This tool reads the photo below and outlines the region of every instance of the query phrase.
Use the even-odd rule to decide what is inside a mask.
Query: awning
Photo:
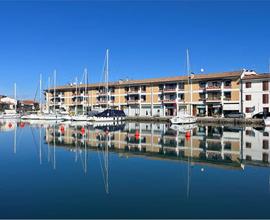
[[[223,110],[238,110],[238,112],[240,108],[238,103],[234,104],[224,104],[223,106]]]
[[[205,106],[197,106],[197,108],[204,109],[207,107]]]

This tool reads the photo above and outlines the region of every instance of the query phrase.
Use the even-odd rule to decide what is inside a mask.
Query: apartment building
[[[195,74],[190,77],[182,76],[136,80],[128,80],[109,83],[108,94],[103,84],[76,85],[72,84],[49,89],[45,91],[47,107],[49,109],[59,111],[63,110],[71,113],[87,111],[109,107],[115,109],[124,110],[127,115],[132,116],[173,116],[182,111],[188,112],[195,116],[222,116],[227,113],[234,112],[239,112],[241,100],[240,91],[241,93],[240,78],[245,74],[245,70],[207,74]]]
[[[242,79],[242,91],[243,89],[242,98],[242,105],[243,111],[246,115],[246,117],[251,117],[255,114],[261,112],[269,112],[269,98],[270,92],[269,87],[270,75],[269,73],[265,74],[258,74],[254,72],[246,72]]]

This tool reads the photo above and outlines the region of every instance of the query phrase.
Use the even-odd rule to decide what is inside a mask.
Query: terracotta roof
[[[137,80],[129,80],[123,81],[111,82],[110,81],[109,86],[123,86],[141,84],[163,83],[166,83],[178,81],[186,81],[188,80],[188,76],[175,76],[173,77],[152,78],[147,79]],[[222,72],[218,73],[200,74],[194,74],[194,77],[191,79],[196,81],[199,80],[209,80],[229,78],[236,78],[240,77],[243,71],[244,70],[240,70],[238,71]],[[56,89],[59,90],[74,89],[75,85],[66,85],[62,86],[57,86]],[[95,83],[91,84],[88,84],[88,88],[93,88],[106,85],[103,83]],[[86,84],[80,84],[79,86],[78,84],[78,88],[84,88]],[[53,91],[53,88],[48,89]]]
[[[259,79],[270,78],[270,73],[263,73],[261,74],[251,75],[247,75],[243,77],[243,80],[254,79]]]
[[[21,100],[20,103],[26,105],[32,105],[37,103],[39,103],[33,100]]]

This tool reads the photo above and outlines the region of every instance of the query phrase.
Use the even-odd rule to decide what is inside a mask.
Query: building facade
[[[232,112],[239,112],[241,107],[241,77],[246,74],[244,69],[239,71],[225,72],[209,74],[196,74],[191,77],[183,76],[137,80],[128,80],[109,83],[108,94],[104,88],[104,84],[100,84],[76,85],[72,84],[49,89],[45,91],[47,109],[58,111],[67,111],[71,113],[80,113],[91,110],[102,109],[109,107],[115,109],[124,110],[127,115],[132,116],[175,116],[179,112],[184,111],[196,116],[220,116]]]
[[[254,72],[249,72],[244,75],[242,79],[242,88],[243,92],[242,94],[243,111],[246,115],[246,117],[251,117],[255,114],[261,112],[269,112],[269,98],[270,92],[269,87],[270,75],[269,73],[265,74],[257,74]]]

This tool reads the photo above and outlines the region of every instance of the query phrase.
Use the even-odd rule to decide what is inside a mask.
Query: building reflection
[[[164,124],[130,123],[123,125],[113,126],[105,127],[107,126],[84,125],[78,124],[60,124],[52,126],[47,126],[45,134],[47,143],[51,145],[63,146],[71,150],[76,150],[85,148],[93,150],[103,150],[107,147],[109,151],[115,152],[122,156],[130,157],[133,156],[143,156],[154,159],[165,160],[174,160],[189,161],[200,164],[239,169],[244,168],[245,164],[265,166],[269,166],[269,131],[266,129],[243,128],[220,126],[209,126],[197,125],[191,128],[191,137],[186,137],[185,133],[181,127],[173,129]]]

